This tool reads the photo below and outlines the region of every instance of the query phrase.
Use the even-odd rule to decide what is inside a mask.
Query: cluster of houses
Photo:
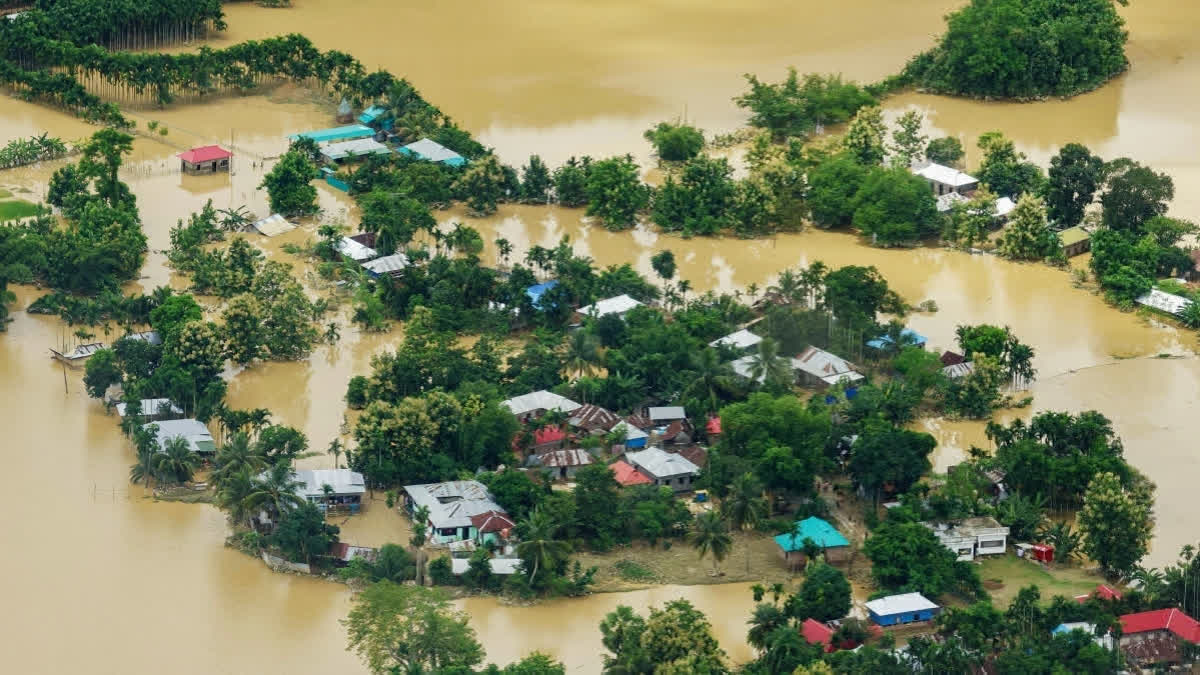
[[[965,203],[979,187],[980,181],[976,178],[957,169],[936,163],[926,161],[915,164],[911,169],[914,174],[926,180],[929,184],[936,198],[936,208],[939,213],[947,213],[958,203]],[[1067,258],[1079,255],[1090,250],[1090,234],[1080,225],[1058,231],[1057,235]],[[991,210],[993,218],[998,226],[1007,221],[1016,206],[1012,199],[1006,196],[1001,196],[995,201]]]

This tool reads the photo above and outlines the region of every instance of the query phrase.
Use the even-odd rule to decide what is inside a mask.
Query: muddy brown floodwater
[[[109,415],[84,395],[79,373],[63,373],[46,355],[67,331],[55,320],[21,312],[37,293],[19,288],[13,323],[0,339],[0,451],[5,462],[0,487],[11,505],[0,588],[7,607],[0,634],[10,668],[32,673],[107,673],[362,672],[338,625],[350,598],[341,585],[270,573],[260,562],[221,547],[228,527],[213,507],[152,502],[126,480],[132,453]],[[513,164],[536,152],[555,165],[571,154],[649,154],[640,133],[655,122],[682,115],[712,132],[731,131],[743,118],[730,99],[742,91],[744,71],[776,80],[790,64],[804,71],[836,71],[856,80],[878,80],[930,43],[950,0],[846,0],[833,12],[819,2],[620,0],[597,4],[535,1],[485,4],[458,0],[415,6],[382,1],[295,0],[292,10],[263,9],[246,2],[227,5],[230,29],[215,45],[293,31],[407,77],[433,101]],[[1159,485],[1155,546],[1147,561],[1160,566],[1196,537],[1189,491],[1200,479],[1200,460],[1190,443],[1200,430],[1200,369],[1194,336],[1111,309],[1062,271],[939,250],[885,251],[864,247],[847,235],[811,231],[759,241],[679,239],[645,229],[613,234],[582,221],[579,210],[506,206],[494,217],[477,221],[453,210],[439,215],[478,227],[487,242],[503,235],[522,253],[531,244],[553,245],[565,234],[602,265],[628,261],[647,274],[653,251],[670,247],[696,290],[764,287],[784,268],[819,259],[831,265],[875,264],[910,303],[933,298],[941,311],[910,317],[936,348],[950,346],[957,323],[1006,323],[1037,349],[1033,410],[1002,412],[1004,418],[1044,409],[1099,409],[1114,420],[1131,460]],[[1001,128],[1031,157],[1044,164],[1062,142],[1081,141],[1107,157],[1128,155],[1171,173],[1178,188],[1172,214],[1200,220],[1200,126],[1195,117],[1200,77],[1200,4],[1141,0],[1123,11],[1131,32],[1129,73],[1096,92],[1068,101],[1012,106],[906,94],[887,101],[889,116],[915,105],[925,111],[930,132],[959,136],[969,148],[982,131]],[[168,126],[168,136],[140,137],[122,176],[135,191],[153,252],[132,291],[185,283],[164,266],[169,227],[211,198],[218,208],[242,205],[265,216],[267,199],[255,188],[289,132],[332,125],[331,107],[285,86],[261,95],[131,114]],[[505,662],[538,648],[565,660],[571,673],[599,671],[599,620],[619,602],[643,609],[675,597],[688,597],[709,614],[722,645],[736,660],[750,657],[743,638],[751,604],[745,585],[658,588],[512,609],[489,599],[462,600],[492,660]],[[232,375],[230,404],[271,408],[276,422],[298,426],[322,449],[343,425],[345,383],[402,334],[363,335],[345,324],[342,340],[299,363],[261,364]],[[0,97],[0,126],[4,139],[46,132],[69,139],[82,138],[95,129],[49,109]],[[233,176],[180,177],[172,155],[180,149],[217,141],[237,150]],[[346,539],[370,546],[408,538],[401,520],[375,501],[364,515],[343,524]],[[938,437],[937,467],[955,463],[970,444],[987,446],[979,424],[929,420],[921,424]],[[0,186],[43,196],[57,162],[0,172]],[[345,195],[320,187],[325,219],[355,223],[357,213]],[[316,236],[314,223],[277,241],[257,241],[271,257],[287,258],[280,245]],[[305,459],[310,466],[332,466],[332,457]]]

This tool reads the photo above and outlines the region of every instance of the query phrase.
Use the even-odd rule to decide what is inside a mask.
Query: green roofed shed
[[[1071,257],[1081,254],[1090,250],[1090,234],[1080,226],[1075,226],[1058,232],[1058,237],[1063,248],[1064,253],[1067,257]]]
[[[810,517],[796,522],[793,531],[777,535],[774,539],[779,546],[785,560],[794,564],[802,563],[804,559],[804,540],[810,539],[825,552],[826,559],[832,562],[836,560],[844,560],[848,554],[850,543],[832,524],[820,518]]]

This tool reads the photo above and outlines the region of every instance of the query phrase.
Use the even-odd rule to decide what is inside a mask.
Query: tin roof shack
[[[139,411],[138,415],[143,419],[150,420],[162,420],[183,415],[184,411],[166,398],[156,398],[154,399],[140,399],[138,407]],[[124,419],[130,411],[128,404],[122,402],[115,405],[118,415]]]
[[[742,329],[713,341],[708,344],[712,347],[719,347],[723,346],[734,350],[743,352],[748,350],[757,345],[762,341],[762,337],[757,335],[746,329]]]
[[[366,109],[358,116],[357,121],[362,124],[384,129],[391,128],[394,118],[392,114],[386,107],[379,105],[372,105]]]
[[[327,162],[332,163],[342,162],[344,160],[365,157],[371,155],[390,155],[393,151],[385,145],[371,138],[361,138],[324,144],[319,147],[322,158]]]
[[[371,128],[364,125],[355,124],[288,135],[288,139],[293,141],[302,138],[308,138],[319,144],[329,142],[374,136],[375,131]]]
[[[155,436],[160,452],[165,452],[168,440],[179,437],[186,440],[191,450],[203,456],[210,456],[214,454],[216,449],[214,440],[206,426],[197,419],[189,419],[163,420],[143,425],[143,429],[152,426],[156,427]]]
[[[518,558],[500,557],[493,557],[488,560],[493,575],[508,576],[515,574],[519,571],[521,560]],[[466,558],[451,558],[451,571],[454,575],[459,576],[464,574],[469,570],[470,564],[470,560]]]
[[[866,602],[865,605],[872,621],[881,626],[893,626],[917,622],[931,621],[940,611],[940,607],[920,594],[916,592],[889,596]]]
[[[348,237],[344,236],[335,244],[335,249],[344,256],[355,262],[362,263],[378,257],[378,252],[364,241],[373,241],[373,237],[369,239],[360,235],[356,235]]]
[[[490,512],[507,515],[503,508],[499,506],[485,486],[477,481],[470,480],[405,486],[404,507],[411,517],[419,506],[428,508],[429,540],[435,545],[443,545],[453,542],[483,538],[472,521],[473,517]]]
[[[815,517],[810,517],[795,522],[792,531],[783,533],[774,537],[785,562],[793,567],[803,566],[807,561],[804,551],[804,542],[807,538],[822,549],[825,559],[829,562],[842,562],[849,558],[850,542],[828,521]]]
[[[457,153],[428,138],[425,138],[401,147],[397,152],[422,160],[440,163],[453,167],[458,167],[466,164],[467,160]]]
[[[1181,662],[1181,643],[1185,642],[1192,646],[1200,645],[1200,623],[1177,608],[1171,608],[1123,615],[1119,617],[1122,627],[1122,635],[1119,641],[1120,649],[1129,664],[1144,668],[1157,665],[1176,664]]]
[[[610,431],[623,422],[622,418],[605,408],[592,404],[583,404],[571,413],[568,423],[571,427],[581,430],[593,435],[601,435]]]
[[[550,471],[557,479],[566,480],[573,478],[578,469],[593,463],[593,457],[585,450],[576,448],[555,450],[532,456],[526,462],[527,466],[534,467],[543,467]]]
[[[251,227],[256,231],[264,236],[271,237],[288,232],[295,229],[297,226],[289,222],[280,214],[276,213],[254,222]]]
[[[1165,292],[1155,288],[1135,299],[1136,303],[1159,311],[1168,314],[1178,316],[1188,306],[1192,304],[1192,300],[1179,295]]]
[[[542,390],[514,397],[502,402],[519,420],[524,421],[542,416],[548,411],[553,410],[565,413],[571,413],[579,409],[581,405],[560,395]]]
[[[947,548],[956,553],[958,561],[970,561],[981,555],[1002,554],[1006,551],[1009,528],[1002,525],[992,517],[984,516],[965,519],[954,524],[934,523],[923,523],[935,532],[938,538]]]
[[[362,266],[372,278],[378,278],[384,275],[395,278],[401,276],[404,270],[409,264],[409,259],[404,253],[397,253],[396,254],[385,256],[368,261],[362,264]]]
[[[800,373],[799,378],[801,383],[823,388],[837,384],[841,382],[852,383],[864,379],[863,375],[855,370],[853,364],[838,356],[814,346],[810,346],[799,355],[792,360],[792,368]]]
[[[1057,233],[1058,238],[1062,246],[1065,256],[1069,258],[1090,251],[1090,234],[1080,226],[1076,226],[1062,230]]]
[[[54,358],[73,368],[82,367],[85,361],[97,352],[105,348],[105,344],[101,342],[90,343],[77,345],[71,352],[61,352],[52,348],[50,350]]]
[[[964,195],[969,195],[977,189],[979,184],[978,179],[956,169],[932,162],[919,164],[912,170],[914,174],[923,178],[929,183],[935,195],[941,196],[952,192]]]
[[[216,145],[211,145],[194,148],[176,155],[181,161],[181,169],[184,173],[193,174],[207,174],[223,171],[228,173],[233,153]]]
[[[297,491],[298,495],[317,506],[320,510],[341,511],[358,514],[362,507],[362,497],[366,491],[363,474],[346,469],[321,470],[300,470],[293,473],[294,479],[302,484]],[[327,496],[324,489],[327,484],[332,490]]]
[[[695,478],[699,472],[699,467],[686,458],[676,453],[669,453],[656,446],[641,451],[627,452],[625,458],[627,462],[652,479],[655,485],[671,487],[675,492],[689,491]]]

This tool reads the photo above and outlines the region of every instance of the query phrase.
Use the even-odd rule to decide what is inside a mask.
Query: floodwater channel
[[[15,546],[0,567],[0,590],[11,608],[0,626],[10,665],[24,672],[362,672],[338,623],[349,607],[349,593],[340,585],[269,572],[262,563],[221,546],[228,526],[211,506],[152,502],[127,481],[131,452],[114,419],[83,392],[80,372],[64,372],[47,357],[68,331],[55,319],[24,314],[37,291],[19,287],[13,322],[0,338],[0,453],[5,461],[0,487],[15,507],[6,530]],[[456,0],[413,8],[379,0],[295,0],[293,9],[263,9],[246,2],[227,5],[230,29],[215,45],[288,32],[303,32],[324,48],[338,48],[409,78],[425,95],[515,165],[536,152],[555,165],[572,154],[648,156],[641,132],[657,121],[683,115],[713,133],[736,129],[743,117],[730,99],[742,91],[744,71],[776,80],[788,65],[873,81],[899,68],[908,56],[928,45],[954,2],[850,0],[834,11],[809,0],[782,5],[759,0],[736,3],[620,0],[596,6],[538,1],[484,6]],[[521,255],[531,244],[552,245],[565,235],[601,265],[629,262],[648,274],[652,252],[669,247],[696,291],[764,288],[783,268],[810,263],[875,265],[908,302],[935,300],[940,311],[912,315],[908,321],[937,348],[951,347],[955,325],[984,322],[1008,325],[1037,351],[1033,407],[1001,417],[1041,410],[1100,410],[1114,420],[1130,460],[1158,484],[1156,541],[1147,562],[1161,566],[1197,536],[1189,521],[1191,488],[1200,480],[1200,458],[1189,442],[1200,433],[1200,368],[1194,335],[1112,309],[1065,271],[934,249],[889,251],[867,248],[846,234],[811,231],[759,240],[682,239],[645,228],[615,234],[585,222],[579,210],[504,205],[493,218],[473,219],[454,209],[438,215],[479,228],[486,242],[503,235]],[[1141,0],[1122,11],[1129,19],[1131,70],[1108,86],[1076,99],[1025,105],[982,103],[905,93],[886,102],[889,115],[915,105],[925,111],[930,132],[959,136],[968,147],[982,131],[1000,128],[1043,165],[1063,142],[1081,141],[1105,157],[1130,156],[1174,176],[1178,193],[1171,214],[1200,220],[1200,124],[1195,117],[1200,77],[1200,5]],[[333,125],[331,106],[283,86],[263,95],[132,113],[168,126],[168,136],[140,137],[122,175],[136,193],[152,251],[135,290],[182,284],[164,265],[169,228],[211,198],[218,208],[243,205],[265,216],[266,196],[255,188],[289,132]],[[743,637],[752,602],[745,585],[658,588],[515,608],[485,598],[462,600],[491,660],[504,663],[538,648],[565,661],[571,673],[599,672],[599,620],[619,602],[642,609],[682,595],[708,613],[721,644],[736,660],[750,657]],[[231,376],[230,405],[271,408],[274,421],[299,427],[319,449],[342,430],[345,384],[401,334],[362,335],[343,320],[342,341],[319,347],[306,362],[258,364]],[[6,139],[45,132],[68,139],[84,138],[95,128],[46,108],[0,97],[0,129]],[[173,154],[212,141],[230,145],[238,152],[232,176],[180,177]],[[347,538],[367,546],[405,540],[400,519],[378,502],[344,528]],[[941,441],[935,459],[940,469],[959,460],[967,446],[986,444],[979,424],[929,420],[922,424]],[[0,187],[24,189],[39,199],[57,162],[0,172]],[[346,196],[322,185],[319,189],[326,218],[354,224],[357,213]],[[289,259],[280,246],[316,236],[313,224],[277,240],[259,242],[271,257]],[[332,457],[305,459],[308,466],[332,466]]]

